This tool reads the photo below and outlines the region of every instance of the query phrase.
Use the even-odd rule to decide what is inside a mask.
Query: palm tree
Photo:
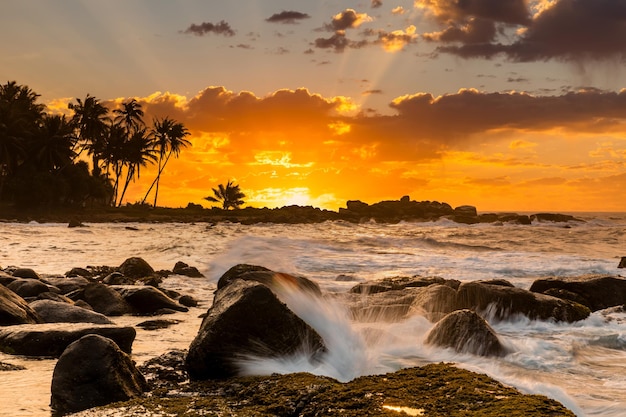
[[[27,142],[35,136],[43,117],[45,106],[36,102],[39,96],[26,86],[18,85],[14,80],[0,86],[0,199],[3,192],[5,181],[23,161],[26,155]]]
[[[211,202],[222,202],[222,208],[227,211],[230,208],[237,209],[244,204],[243,197],[244,199],[245,195],[240,189],[239,185],[235,185],[230,179],[225,186],[223,184],[219,184],[218,188],[211,188],[215,196],[208,196],[203,198]]]
[[[67,107],[75,112],[72,120],[76,125],[79,131],[79,136],[83,146],[92,156],[93,166],[92,168],[94,176],[100,176],[100,162],[105,145],[105,134],[107,131],[107,123],[109,120],[109,109],[106,107],[96,98],[87,94],[84,102],[77,98],[75,103],[70,103]]]
[[[182,148],[192,145],[185,137],[190,134],[184,125],[166,117],[160,120],[155,118],[151,132],[155,141],[155,145],[158,152],[158,171],[156,177],[143,198],[142,203],[144,203],[153,187],[156,185],[154,201],[153,207],[156,207],[158,195],[160,178],[163,171],[172,154],[177,158]]]
[[[132,133],[137,131],[145,125],[143,119],[144,113],[139,102],[135,98],[122,103],[122,108],[113,110],[116,115],[113,122],[124,125],[129,135]]]
[[[117,205],[121,206],[127,188],[131,181],[140,177],[140,168],[149,164],[155,163],[157,160],[156,153],[157,151],[153,145],[153,140],[147,133],[145,129],[139,129],[132,134],[124,146],[124,161],[127,167],[126,177],[123,189]]]
[[[62,169],[71,164],[76,155],[74,149],[78,138],[76,137],[73,124],[68,121],[65,116],[55,115],[45,115],[39,130],[29,147],[29,154],[34,160],[39,170],[52,172]]]

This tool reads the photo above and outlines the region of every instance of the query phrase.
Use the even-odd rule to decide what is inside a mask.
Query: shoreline
[[[477,207],[466,205],[453,208],[448,204],[428,201],[411,201],[404,197],[400,200],[387,201],[371,204],[364,203],[358,200],[348,201],[345,207],[336,211],[307,206],[294,205],[277,208],[259,208],[247,207],[242,209],[226,210],[214,207],[209,209],[191,203],[185,208],[152,207],[144,205],[130,205],[118,207],[19,210],[14,207],[0,206],[0,223],[26,223],[34,221],[38,223],[67,223],[71,227],[82,226],[86,223],[213,223],[227,222],[245,224],[269,223],[284,224],[322,223],[328,221],[345,221],[353,223],[363,223],[374,221],[379,223],[426,222],[445,219],[464,224],[491,223],[499,224],[508,223],[530,225],[533,221],[566,222],[584,222],[584,220],[569,214],[542,212],[531,214],[522,214],[511,212],[478,213]]]

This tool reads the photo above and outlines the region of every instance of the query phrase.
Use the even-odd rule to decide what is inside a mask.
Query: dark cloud
[[[451,53],[466,58],[489,58],[502,54],[514,61],[525,62],[555,59],[563,61],[575,61],[589,59],[616,59],[626,60],[626,0],[558,0],[534,16],[525,29],[512,43],[506,44],[487,39],[475,41],[471,39],[463,39],[459,36],[455,40],[464,43],[460,45],[448,45],[438,48],[439,52]],[[431,36],[430,40],[445,40]]]
[[[316,38],[313,44],[316,48],[325,49],[332,49],[336,52],[343,52],[347,48],[359,49],[369,45],[369,42],[365,40],[359,41],[353,41],[347,38],[343,31],[339,31],[328,38]]]
[[[489,42],[495,39],[497,33],[496,24],[492,21],[481,18],[471,18],[462,26],[453,25],[440,32],[423,34],[423,38],[429,41],[435,41],[448,43],[453,42],[460,42],[464,44],[472,43],[480,43]]]
[[[415,3],[422,6],[432,14],[438,21],[455,25],[462,24],[467,18],[476,17],[503,23],[525,25],[531,22],[531,17],[528,5],[529,0],[416,0]]]
[[[301,20],[311,18],[308,14],[295,11],[282,11],[282,12],[274,14],[265,20],[268,22],[275,23],[292,24],[296,24]]]
[[[380,89],[371,89],[363,92],[362,95],[383,94],[383,91]]]
[[[182,33],[188,34],[192,34],[197,36],[201,36],[206,35],[212,33],[227,36],[234,36],[235,32],[228,23],[223,20],[216,24],[208,22],[204,22],[200,24],[192,24]]]
[[[383,4],[382,0],[371,0],[371,7],[374,8],[378,8],[382,6]]]

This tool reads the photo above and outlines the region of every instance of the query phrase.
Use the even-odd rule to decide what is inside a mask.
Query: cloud
[[[369,42],[366,40],[357,41],[353,41],[347,38],[344,31],[338,31],[329,38],[316,38],[313,44],[316,48],[325,49],[332,49],[336,52],[343,52],[347,48],[359,49],[368,46]]]
[[[401,15],[406,13],[406,10],[401,6],[399,6],[392,9],[391,13],[397,15]]]
[[[453,7],[451,1],[418,0],[419,4],[429,10],[432,16],[441,23],[448,22],[448,29],[432,34],[426,34],[429,40],[448,42],[461,42],[461,45],[448,45],[438,48],[439,52],[449,53],[466,58],[490,58],[501,54],[514,61],[520,62],[543,61],[552,59],[567,61],[618,59],[626,61],[626,2],[613,0],[558,0],[543,3],[536,13],[528,20],[523,20],[521,14],[489,13],[479,12],[477,7],[469,7],[463,11],[472,13],[459,13],[458,7]],[[467,26],[470,17],[488,19],[492,25],[499,23],[517,24],[523,26],[515,35],[512,43],[497,42],[495,38],[462,36],[458,32]],[[486,5],[493,0],[473,0],[466,2],[470,5]],[[503,2],[516,7],[510,10],[517,9],[527,1],[511,1]],[[453,28],[457,30],[456,36],[443,36],[447,32],[452,32]],[[442,3],[448,7],[440,7]],[[464,32],[470,33],[469,29]]]
[[[299,21],[310,18],[308,14],[295,11],[282,11],[282,12],[274,14],[265,20],[268,22],[274,23],[293,24],[299,23]]]
[[[481,18],[492,21],[510,24],[525,25],[529,23],[531,19],[530,11],[528,6],[529,0],[465,0],[461,1],[455,0],[415,0],[415,5],[420,8],[424,9],[439,22],[454,25],[462,24],[470,17]]]
[[[187,34],[192,34],[198,36],[202,36],[213,33],[215,34],[227,36],[234,36],[235,32],[228,23],[223,20],[216,24],[208,22],[204,22],[200,24],[191,24],[185,31],[181,32]]]
[[[382,0],[371,0],[371,7],[374,8],[378,8],[382,6],[383,4]]]
[[[378,35],[378,40],[374,43],[378,43],[382,45],[384,50],[388,52],[396,52],[402,50],[405,46],[416,42],[418,35],[416,35],[416,27],[412,25],[403,30],[399,30],[388,32],[381,30],[369,32]]]
[[[333,16],[331,23],[325,26],[326,29],[332,31],[343,31],[349,29],[357,28],[363,24],[368,22],[372,22],[373,18],[369,16],[365,13],[358,13],[353,9],[347,9]]]

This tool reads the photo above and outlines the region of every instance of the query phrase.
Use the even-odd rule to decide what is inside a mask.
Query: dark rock
[[[241,280],[237,280],[217,291],[213,303],[202,323],[200,330],[190,346],[186,361],[187,371],[192,379],[219,379],[231,377],[239,373],[236,359],[247,356],[270,357],[280,357],[303,351],[310,352],[313,359],[325,350],[324,341],[316,332],[283,304],[268,287],[260,283]]]
[[[174,350],[149,360],[143,365],[139,367],[140,372],[145,376],[147,380],[154,389],[160,386],[165,386],[172,383],[181,383],[187,381],[188,377],[185,367],[185,358],[188,352],[184,350]]]
[[[68,228],[85,227],[87,226],[77,219],[71,219],[68,223]]]
[[[5,371],[12,371],[25,370],[26,368],[20,365],[15,365],[3,362],[0,362],[0,372]]]
[[[626,268],[626,257],[622,257],[619,263],[618,268]]]
[[[115,342],[108,338],[97,335],[87,335],[68,346],[59,359],[55,367],[52,379],[51,394],[51,409],[58,414],[64,414],[83,410],[94,407],[141,396],[148,387],[143,375],[137,370],[131,358],[118,347]]]
[[[464,205],[462,206],[456,207],[454,210],[455,215],[467,217],[477,217],[478,215],[476,207],[469,205]]]
[[[23,278],[27,278],[39,280],[40,276],[33,269],[29,268],[16,268],[12,273],[13,277]]]
[[[65,273],[66,278],[67,277],[79,277],[90,278],[93,276],[92,272],[84,268],[76,267],[74,267],[69,271]]]
[[[155,272],[153,268],[143,259],[139,257],[132,257],[127,259],[122,263],[118,269],[123,274],[128,277],[135,278],[141,278],[151,276]]]
[[[351,315],[351,319],[360,322],[396,322],[408,316],[420,288],[408,288],[404,290],[395,290],[373,293],[365,295],[350,293],[337,295],[334,297],[340,299],[342,304],[346,304]]]
[[[40,293],[37,297],[37,300],[50,300],[58,302],[70,304],[74,305],[75,304],[73,300],[66,296],[61,294],[50,292],[42,292],[44,293]]]
[[[88,303],[96,312],[109,316],[118,316],[130,312],[130,307],[124,299],[118,292],[104,284],[94,283],[86,286],[81,292],[80,296],[77,298],[69,297],[75,300],[77,299],[81,299]]]
[[[54,323],[49,324],[21,325],[0,328],[0,351],[10,354],[39,357],[59,357],[68,345],[88,334],[97,334],[114,340],[120,348],[129,354],[137,331],[132,327],[122,327],[111,325],[80,324]]]
[[[81,276],[74,276],[76,277],[58,278],[53,277],[49,278],[45,278],[45,282],[59,289],[61,293],[66,295],[73,291],[82,289],[87,286],[90,282],[89,280]]]
[[[41,319],[38,315],[27,303],[24,299],[7,288],[0,284],[0,326],[4,326],[24,324],[31,324],[42,323]]]
[[[103,314],[92,311],[70,304],[49,300],[38,300],[31,303],[30,305],[45,323],[58,323],[62,322],[69,323],[84,323],[107,324],[115,324]]]
[[[184,262],[179,261],[175,265],[172,271],[175,274],[191,277],[198,278],[205,276],[195,267],[190,266]]]
[[[474,282],[464,282],[458,288],[455,309],[470,309],[478,311],[500,320],[519,314],[526,315],[529,319],[545,320],[553,319],[559,321],[572,322],[584,319],[590,315],[590,310],[586,307],[577,303],[525,290],[520,288]]]
[[[146,330],[155,330],[167,328],[173,325],[180,323],[180,320],[166,320],[160,319],[158,320],[150,320],[139,323],[137,326]]]
[[[469,353],[480,356],[502,356],[506,355],[507,351],[498,338],[495,332],[487,322],[475,312],[470,310],[465,309],[455,311],[447,315],[434,326],[429,333],[426,339],[425,343],[446,348],[449,347],[460,353]]]
[[[459,283],[458,281],[453,282],[450,280],[446,280],[440,277],[427,277],[415,276],[413,277],[392,277],[379,280],[360,283],[350,289],[350,293],[363,294],[372,294],[381,292],[401,290],[405,288],[416,288],[429,286],[435,284],[445,284],[449,282],[450,285],[458,287]]]
[[[187,307],[196,307],[198,306],[198,302],[192,297],[188,295],[182,295],[178,300],[179,304],[180,304]]]
[[[7,287],[8,288],[23,298],[36,297],[42,293],[51,291],[56,290],[56,292],[60,292],[59,288],[50,287],[43,282],[37,279],[27,278],[20,278],[10,283]]]
[[[15,277],[14,277],[1,270],[0,271],[0,285],[2,285],[6,286],[17,279],[19,278]]]
[[[570,215],[550,213],[538,213],[530,216],[530,220],[541,222],[568,222],[572,221],[579,222],[584,222],[584,220],[576,218]]]
[[[119,272],[113,272],[107,275],[101,282],[108,285],[131,285],[136,281],[132,278],[128,277]]]
[[[134,287],[122,287],[118,289],[120,294],[125,301],[131,308],[134,314],[147,315],[154,314],[160,310],[167,309],[185,312],[189,310],[175,301],[158,289],[150,286]]]
[[[588,276],[561,278],[548,278],[535,280],[531,286],[530,291],[557,296],[561,298],[576,301],[588,307],[593,311],[601,310],[609,307],[626,304],[626,279],[614,276],[589,275]]]
[[[356,212],[363,211],[367,210],[369,207],[369,205],[359,200],[350,200],[346,202],[346,204],[347,210]]]
[[[233,280],[238,279],[260,282],[275,291],[281,288],[288,287],[301,289],[316,295],[321,296],[321,290],[318,284],[304,277],[299,276],[295,276],[285,273],[271,271],[266,268],[252,265],[240,264],[231,268],[222,275],[218,281],[217,286],[218,290],[230,284]]]

